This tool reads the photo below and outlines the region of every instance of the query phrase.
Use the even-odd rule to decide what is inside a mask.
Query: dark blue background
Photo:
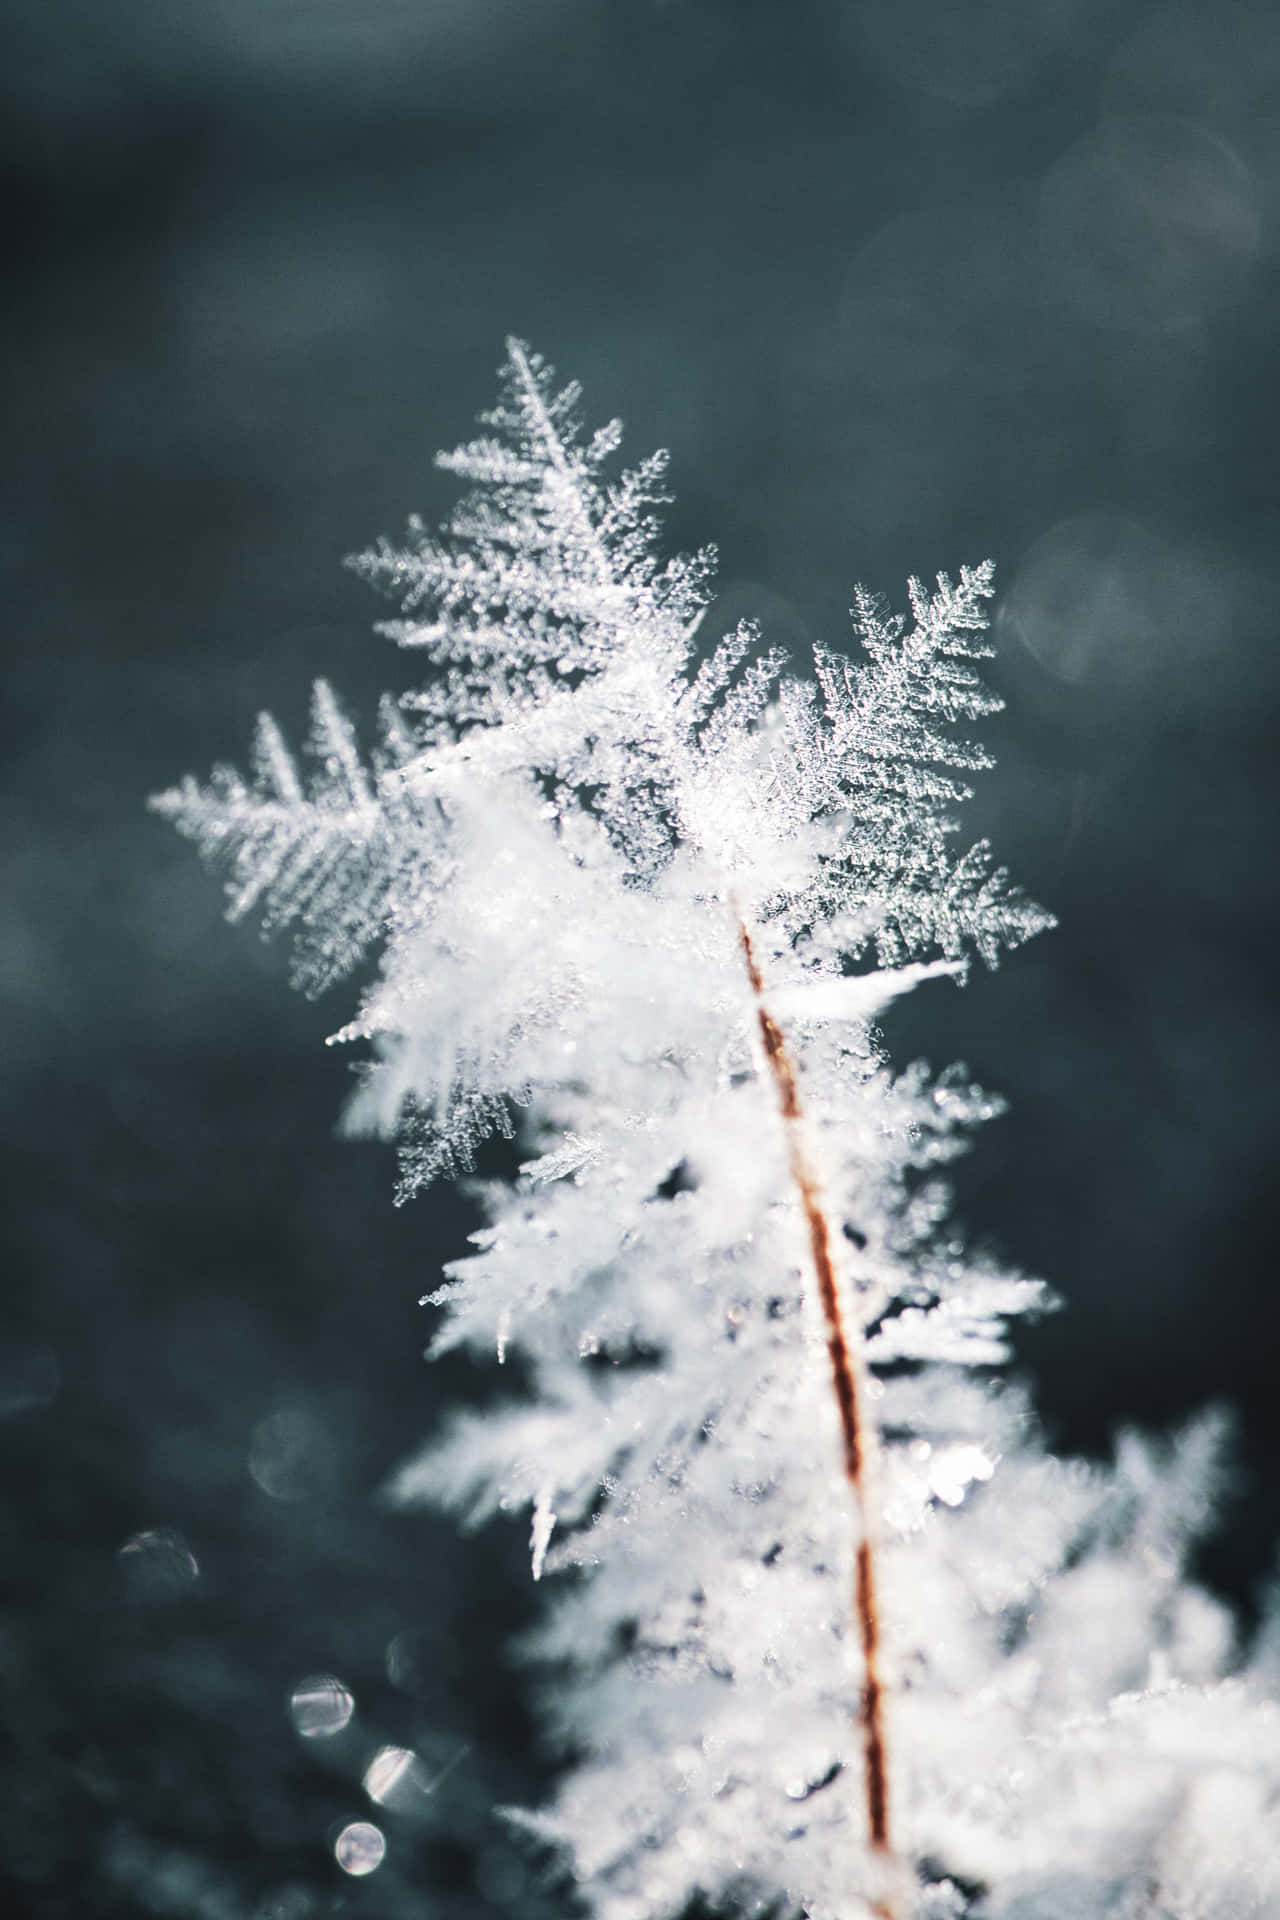
[[[1241,1469],[1205,1570],[1247,1605],[1280,1535],[1272,1266],[1276,1232],[1275,765],[1280,25],[1270,5],[928,0],[204,0],[17,0],[2,32],[8,417],[3,999],[6,1284],[0,1314],[2,1893],[8,1912],[302,1920],[305,1914],[540,1911],[491,1806],[538,1791],[524,1684],[499,1649],[530,1604],[519,1530],[459,1544],[442,1521],[387,1512],[376,1492],[449,1401],[491,1389],[465,1362],[427,1373],[417,1305],[471,1223],[448,1193],[392,1211],[390,1155],[334,1141],[347,1067],[322,1045],[351,996],[309,1006],[286,992],[284,955],[220,924],[218,887],[142,806],[147,792],[243,750],[260,705],[300,731],[310,677],[328,674],[361,717],[410,670],[367,630],[376,611],[339,556],[452,497],[429,456],[465,436],[512,329],[585,384],[591,417],[624,416],[631,453],[672,447],[672,545],[721,544],[724,623],[750,611],[792,648],[842,643],[854,580],[900,595],[904,576],[993,555],[1001,568],[998,757],[971,815],[1062,927],[965,992],[920,994],[888,1023],[898,1057],[961,1058],[1012,1102],[960,1175],[963,1217],[1068,1301],[1023,1347],[1056,1443],[1099,1451],[1120,1422],[1169,1423],[1214,1399],[1238,1408]],[[329,1853],[336,1826],[371,1812],[358,1783],[371,1752],[390,1741],[455,1768],[414,1819],[387,1815],[388,1862],[366,1881],[344,1881]],[[303,1744],[286,1713],[290,1689],[310,1672],[336,1672],[358,1699],[348,1735]],[[283,1414],[305,1440],[284,1500],[260,1459]]]

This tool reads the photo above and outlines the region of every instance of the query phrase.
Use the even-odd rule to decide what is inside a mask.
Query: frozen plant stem
[[[788,1164],[804,1217],[816,1285],[822,1308],[834,1388],[840,1419],[844,1470],[851,1489],[858,1535],[855,1564],[854,1614],[863,1668],[860,1714],[867,1827],[871,1851],[896,1867],[890,1825],[884,1685],[880,1669],[880,1633],[870,1492],[874,1431],[864,1412],[866,1382],[858,1333],[848,1334],[833,1262],[830,1231],[814,1171],[806,1154],[803,1116],[796,1073],[781,1030],[767,1005],[763,980],[745,921],[738,921],[738,934],[754,999],[763,1050],[774,1082],[786,1134]],[[900,1920],[901,1909],[896,1899],[886,1898],[875,1902],[876,1920]]]
[[[395,1481],[398,1499],[443,1501],[471,1521],[532,1508],[532,1576],[566,1574],[527,1649],[542,1664],[549,1729],[573,1757],[547,1807],[507,1816],[566,1863],[594,1920],[679,1920],[692,1911],[847,1920],[1131,1920],[1157,1897],[1169,1920],[1276,1920],[1280,1913],[1280,1724],[1259,1692],[1274,1684],[1280,1616],[1246,1670],[1227,1680],[1233,1625],[1183,1574],[1188,1544],[1217,1506],[1217,1421],[1201,1421],[1166,1452],[1127,1437],[1112,1473],[1046,1456],[1022,1394],[995,1386],[1010,1321],[1046,1306],[1044,1288],[957,1238],[941,1173],[996,1104],[957,1069],[891,1068],[872,1023],[892,1000],[977,958],[989,966],[1051,923],[977,844],[956,844],[960,812],[989,754],[964,732],[1001,706],[982,680],[990,565],[910,583],[908,617],[857,590],[853,655],[815,647],[812,678],[789,673],[752,622],[696,641],[712,595],[712,554],[659,556],[662,456],[616,471],[617,422],[584,432],[576,390],[514,339],[480,435],[439,460],[471,488],[436,533],[417,520],[352,563],[401,610],[379,630],[427,662],[423,685],[385,706],[368,761],[327,685],[315,688],[307,775],[264,715],[249,778],[225,765],[154,802],[228,876],[231,912],[298,929],[297,980],[317,992],[381,951],[357,1014],[335,1037],[372,1049],[346,1124],[402,1141],[404,1192],[470,1168],[477,1142],[526,1114],[520,1179],[484,1183],[487,1222],[429,1299],[444,1311],[431,1351],[522,1352],[529,1392],[459,1416]],[[826,1394],[821,1325],[842,1433],[814,1447],[813,1404]],[[881,1608],[892,1650],[893,1808]],[[836,1271],[854,1218],[859,1271]]]

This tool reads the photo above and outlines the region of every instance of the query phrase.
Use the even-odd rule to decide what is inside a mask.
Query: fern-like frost
[[[520,1129],[528,1154],[517,1182],[485,1187],[488,1225],[445,1274],[435,1346],[522,1357],[529,1398],[460,1420],[398,1479],[399,1498],[444,1501],[469,1521],[526,1508],[534,1577],[572,1571],[529,1652],[547,1664],[548,1725],[577,1758],[552,1806],[519,1819],[564,1854],[600,1920],[676,1920],[694,1898],[827,1920],[894,1914],[992,1920],[1220,1920],[1280,1911],[1279,1753],[1274,1716],[1245,1676],[1222,1681],[1235,1653],[1227,1617],[1185,1578],[1186,1552],[1213,1503],[1218,1434],[1201,1426],[1168,1458],[1129,1440],[1109,1473],[1046,1455],[1025,1402],[995,1379],[1010,1320],[1050,1304],[1041,1285],[963,1249],[938,1171],[997,1105],[962,1074],[890,1069],[874,1021],[893,998],[1000,957],[1052,923],[958,827],[971,778],[991,762],[967,731],[1000,707],[982,680],[990,565],[911,585],[906,617],[858,591],[852,656],[824,649],[797,675],[749,622],[714,640],[710,553],[664,560],[657,545],[664,458],[615,475],[618,425],[583,431],[577,391],[514,340],[482,435],[439,461],[471,489],[438,533],[418,523],[350,563],[398,608],[381,630],[433,669],[421,690],[386,704],[370,760],[322,682],[304,767],[264,716],[249,778],[226,767],[155,802],[227,874],[231,912],[298,929],[298,978],[318,990],[376,951],[378,974],[338,1039],[363,1043],[368,1060],[348,1124],[401,1140],[404,1191],[468,1168],[485,1133]],[[868,1809],[868,1623],[850,1603],[873,1540],[878,1561],[894,1842]],[[832,1383],[832,1314],[849,1333],[880,1438],[851,1500]],[[813,1288],[816,1220],[839,1248],[829,1301]]]

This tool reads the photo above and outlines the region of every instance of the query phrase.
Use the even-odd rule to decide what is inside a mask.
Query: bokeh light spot
[[[386,1840],[381,1830],[370,1822],[358,1821],[349,1824],[342,1829],[334,1845],[334,1855],[342,1870],[353,1877],[363,1877],[375,1871],[382,1863],[386,1850]]]
[[[255,1426],[248,1455],[248,1470],[256,1485],[272,1499],[292,1504],[314,1497],[328,1487],[333,1478],[334,1450],[326,1430],[314,1416],[299,1410],[284,1410],[268,1416]]]
[[[425,1768],[412,1750],[394,1746],[385,1746],[378,1751],[363,1775],[364,1790],[373,1801],[382,1806],[393,1807],[411,1805],[429,1790],[429,1782]]]
[[[959,1507],[972,1484],[991,1480],[996,1462],[977,1445],[960,1443],[943,1449],[932,1460],[928,1469],[929,1484],[935,1497],[950,1507]]]
[[[290,1699],[289,1712],[296,1730],[305,1739],[327,1738],[340,1733],[349,1723],[354,1712],[355,1702],[352,1693],[335,1676],[319,1675],[305,1678],[295,1688]]]
[[[171,1529],[152,1529],[134,1533],[119,1550],[117,1560],[131,1598],[145,1602],[164,1602],[181,1598],[190,1591],[199,1578],[200,1569],[196,1558],[180,1535]]]
[[[1167,693],[1182,692],[1219,648],[1231,601],[1222,582],[1209,570],[1150,527],[1127,516],[1096,512],[1064,520],[1041,536],[1024,557],[996,620],[1000,637],[1016,639],[1056,678],[1109,695],[1150,690],[1157,682]]]
[[[1170,114],[1109,118],[1068,151],[1046,176],[1040,201],[1040,234],[1047,293],[1095,324],[1134,334],[1182,327],[1232,300],[1242,289],[1260,242],[1260,217],[1251,174],[1242,159],[1225,141],[1192,122]]]

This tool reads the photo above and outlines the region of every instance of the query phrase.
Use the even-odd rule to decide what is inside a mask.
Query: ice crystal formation
[[[1050,923],[957,822],[986,754],[964,731],[999,707],[980,679],[990,566],[911,585],[905,618],[859,590],[851,654],[822,650],[795,675],[750,621],[711,641],[713,552],[663,560],[653,510],[663,500],[663,456],[617,471],[618,424],[585,434],[576,391],[515,340],[481,436],[439,460],[471,489],[438,533],[418,523],[351,563],[398,608],[381,630],[431,668],[420,691],[384,703],[378,746],[368,760],[328,686],[317,684],[306,764],[262,718],[249,779],[226,767],[155,802],[229,877],[231,912],[296,930],[297,979],[315,992],[376,952],[377,975],[337,1040],[365,1042],[368,1059],[349,1124],[400,1139],[403,1191],[467,1168],[486,1131],[519,1132],[527,1155],[517,1182],[485,1184],[488,1223],[446,1272],[435,1348],[521,1355],[528,1394],[461,1420],[398,1480],[400,1496],[446,1502],[474,1523],[499,1510],[528,1512],[534,1578],[564,1573],[536,1638],[549,1724],[573,1759],[551,1806],[516,1817],[556,1850],[600,1920],[676,1920],[695,1900],[737,1913],[1043,1920],[1234,1920],[1280,1913],[1280,1728],[1265,1695],[1266,1652],[1242,1662],[1225,1612],[1185,1578],[1186,1553],[1215,1501],[1217,1427],[1205,1420],[1164,1450],[1130,1438],[1109,1472],[1050,1457],[1021,1395],[998,1381],[1008,1320],[1044,1304],[1041,1286],[965,1250],[949,1221],[941,1169],[995,1104],[960,1072],[892,1071],[873,1022],[893,997],[1015,947]]]

